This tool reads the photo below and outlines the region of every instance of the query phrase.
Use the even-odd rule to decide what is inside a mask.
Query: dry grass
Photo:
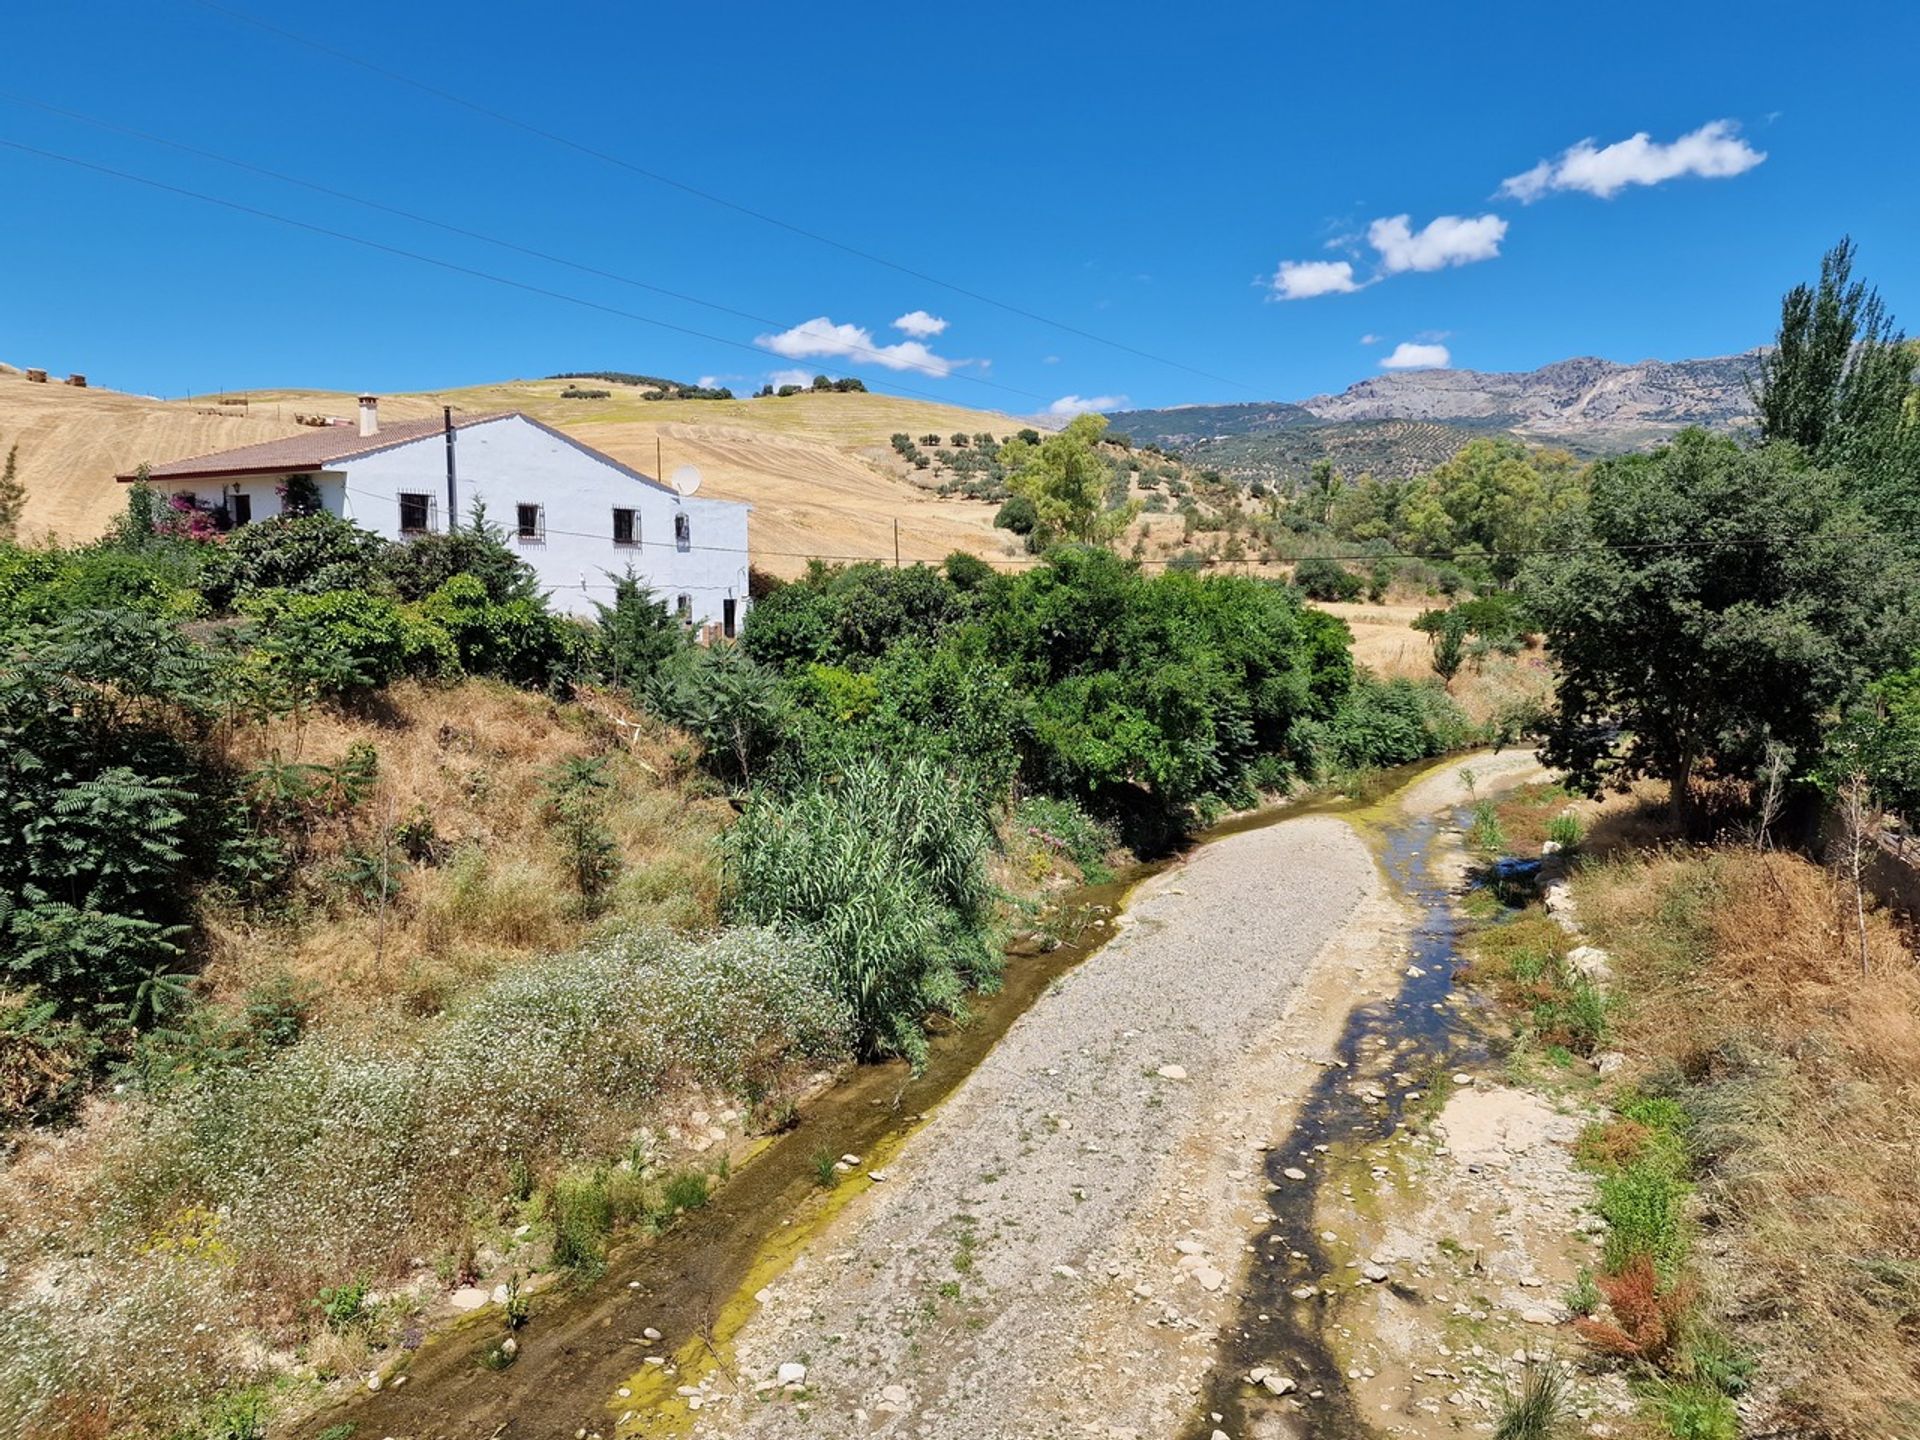
[[[690,741],[600,696],[589,706],[564,705],[490,681],[471,680],[452,687],[394,686],[373,715],[322,712],[297,729],[287,720],[241,732],[231,757],[242,768],[273,759],[336,764],[355,742],[372,743],[378,755],[377,782],[352,813],[317,830],[304,874],[311,876],[285,915],[253,919],[235,909],[217,912],[207,925],[212,944],[205,985],[216,998],[231,999],[283,973],[315,987],[322,1011],[372,1022],[391,1004],[416,1013],[437,1009],[444,997],[521,955],[570,947],[593,928],[581,915],[558,847],[543,817],[547,777],[563,760],[602,754],[616,787],[610,822],[623,862],[608,915],[624,924],[658,922],[680,930],[705,928],[717,919],[718,880],[711,843],[729,814],[723,800],[702,797]],[[378,855],[385,840],[400,886],[384,909],[325,881],[350,851]],[[408,830],[431,833],[431,852],[408,864],[398,838]]]
[[[565,400],[565,381],[527,380],[433,393],[382,397],[381,416],[388,421],[438,415],[443,404],[468,413],[520,409],[648,473],[693,462],[704,472],[706,495],[755,504],[751,525],[757,563],[781,575],[798,574],[808,554],[892,559],[896,519],[903,559],[936,561],[956,549],[1003,560],[1022,553],[1014,537],[992,528],[993,504],[934,496],[900,477],[887,444],[891,432],[1013,432],[1027,422],[992,412],[880,395],[830,394],[738,401],[644,401],[637,389],[604,382],[580,382],[614,391],[607,401]],[[29,493],[22,534],[84,540],[100,534],[124,506],[124,490],[112,477],[145,461],[157,463],[301,432],[295,413],[353,415],[355,399],[348,393],[290,389],[251,391],[246,409],[211,398],[165,401],[107,391],[28,383],[21,374],[0,371],[0,446],[19,442],[21,475]]]
[[[1582,913],[1598,941],[1612,950],[1624,984],[1616,1028],[1642,1082],[1675,1091],[1695,1116],[1692,1143],[1706,1158],[1700,1191],[1711,1238],[1701,1254],[1710,1314],[1762,1361],[1755,1384],[1767,1424],[1797,1433],[1851,1437],[1912,1435],[1920,1423],[1920,1116],[1913,1102],[1920,1069],[1920,972],[1900,933],[1882,913],[1869,916],[1869,967],[1863,976],[1852,920],[1852,896],[1828,874],[1799,858],[1734,851],[1673,851],[1592,865],[1578,882]]]

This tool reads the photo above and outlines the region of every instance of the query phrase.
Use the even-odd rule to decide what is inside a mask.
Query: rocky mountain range
[[[1752,416],[1749,386],[1760,353],[1670,362],[1654,360],[1623,364],[1593,357],[1568,359],[1530,371],[1414,370],[1373,376],[1342,391],[1300,401],[1186,406],[1112,414],[1111,428],[1139,442],[1151,441],[1242,478],[1284,482],[1304,473],[1314,459],[1330,458],[1346,472],[1417,473],[1447,459],[1476,434],[1503,432],[1591,456],[1645,448],[1689,425],[1736,431]]]

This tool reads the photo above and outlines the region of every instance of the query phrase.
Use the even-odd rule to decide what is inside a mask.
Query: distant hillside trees
[[[547,378],[569,380],[599,380],[637,387],[653,392],[643,397],[650,399],[704,399],[727,400],[735,398],[730,388],[693,385],[667,378],[629,372],[609,371],[563,372]],[[563,394],[563,398],[606,398],[608,392],[587,390],[570,387]]]

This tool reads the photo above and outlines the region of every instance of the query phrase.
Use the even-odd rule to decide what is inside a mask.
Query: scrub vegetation
[[[453,533],[394,546],[316,511],[219,532],[137,484],[113,536],[77,549],[0,547],[0,796],[24,824],[0,839],[0,1113],[13,1153],[0,1187],[0,1355],[0,1428],[50,1435],[215,1434],[288,1382],[361,1374],[431,1319],[451,1288],[509,1283],[519,1324],[538,1306],[520,1286],[596,1273],[618,1233],[667,1226],[725,1180],[728,1146],[710,1152],[713,1111],[742,1128],[778,1128],[811,1078],[852,1056],[923,1058],[928,1021],[964,1019],[970,994],[998,983],[1003,915],[1031,916],[1037,892],[1103,871],[1123,848],[1164,849],[1219,812],[1292,787],[1435,753],[1475,734],[1438,686],[1356,673],[1345,628],[1279,581],[1149,574],[1096,544],[1061,543],[1018,578],[957,555],[943,567],[820,569],[763,595],[738,646],[704,647],[639,583],[623,579],[595,623],[558,616],[483,514]],[[1039,443],[1024,487],[1059,534],[1099,538],[1108,497]]]

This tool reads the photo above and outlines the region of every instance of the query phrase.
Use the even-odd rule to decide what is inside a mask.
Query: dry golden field
[[[688,463],[701,467],[708,495],[753,503],[752,540],[758,563],[780,575],[798,573],[808,556],[892,558],[897,520],[901,558],[936,560],[958,548],[991,559],[1020,555],[1017,539],[992,528],[993,506],[975,500],[940,498],[905,480],[887,442],[892,432],[987,431],[1006,436],[1027,422],[1004,415],[875,394],[824,394],[737,401],[646,401],[636,388],[600,381],[577,382],[614,391],[609,400],[563,400],[566,381],[533,379],[427,394],[382,396],[382,417],[391,420],[432,415],[444,404],[469,413],[518,408],[648,473]],[[114,476],[145,462],[160,463],[298,432],[296,413],[352,415],[355,397],[348,393],[293,389],[248,391],[244,408],[235,397],[164,401],[107,391],[28,382],[21,372],[0,366],[0,447],[19,446],[19,470],[28,492],[23,538],[87,539],[101,532],[123,504]]]

